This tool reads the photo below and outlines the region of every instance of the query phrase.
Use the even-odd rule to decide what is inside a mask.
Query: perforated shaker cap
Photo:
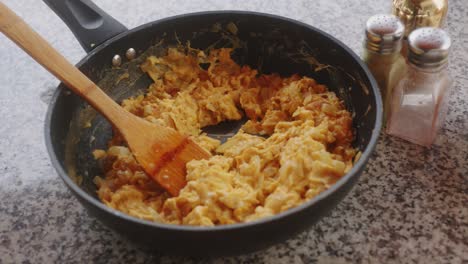
[[[420,67],[427,68],[434,68],[447,64],[449,52],[451,45],[451,40],[448,34],[443,29],[432,27],[422,27],[411,32],[408,38],[409,44],[409,53],[408,58],[410,62]]]
[[[398,17],[388,14],[379,14],[371,17],[367,20],[366,27],[366,38],[365,45],[368,50],[383,54],[387,54],[400,51],[402,38],[404,34],[404,26]]]

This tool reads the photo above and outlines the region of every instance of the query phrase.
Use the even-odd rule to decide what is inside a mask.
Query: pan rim
[[[81,198],[85,200],[90,204],[106,213],[130,222],[152,228],[158,228],[172,231],[195,232],[216,232],[251,228],[271,222],[279,221],[292,216],[328,197],[338,190],[355,176],[359,177],[359,170],[364,169],[370,156],[373,152],[376,146],[381,131],[383,108],[379,89],[375,80],[367,67],[355,52],[341,41],[329,34],[313,26],[297,20],[277,15],[253,11],[231,10],[225,10],[221,11],[205,11],[181,14],[164,18],[149,22],[124,32],[105,41],[90,52],[76,64],[76,67],[80,67],[91,57],[96,53],[106,48],[109,44],[117,41],[132,33],[154,26],[160,23],[183,18],[207,15],[232,14],[235,15],[247,15],[270,18],[293,24],[297,26],[304,27],[319,34],[332,41],[349,54],[354,61],[360,66],[369,80],[374,97],[376,106],[376,121],[368,144],[362,152],[361,156],[349,172],[329,188],[311,199],[295,207],[269,217],[263,218],[250,222],[239,223],[213,226],[195,226],[168,224],[141,219],[131,216],[112,208],[106,206],[99,200],[82,190],[69,176],[61,165],[56,154],[52,143],[51,130],[52,115],[58,98],[63,89],[57,88],[54,92],[48,107],[45,120],[45,141],[47,150],[52,164],[60,177],[71,190]]]

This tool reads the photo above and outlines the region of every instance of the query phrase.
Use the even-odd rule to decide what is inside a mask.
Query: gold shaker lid
[[[382,54],[388,54],[400,51],[401,47],[401,41],[404,34],[404,26],[399,19],[399,18],[393,15],[385,14],[379,14],[371,17],[367,20],[366,27],[366,38],[365,45],[368,50],[376,52]]]
[[[405,36],[409,36],[410,32],[417,28],[422,27],[441,27],[444,23],[448,8],[448,0],[393,0],[392,13],[397,16],[401,19],[405,26]]]
[[[447,64],[449,52],[451,45],[451,39],[444,29],[432,27],[422,27],[411,32],[408,38],[409,46],[409,53],[408,60],[413,64],[419,67],[426,68],[434,68]]]

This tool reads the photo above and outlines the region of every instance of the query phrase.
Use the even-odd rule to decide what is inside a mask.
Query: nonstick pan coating
[[[138,69],[138,63],[149,54],[162,54],[169,46],[186,45],[189,41],[191,47],[205,50],[211,47],[235,47],[234,58],[238,63],[259,69],[263,73],[277,73],[286,76],[296,73],[309,76],[324,84],[337,93],[354,116],[353,124],[356,131],[355,145],[363,154],[352,170],[331,188],[298,207],[272,217],[249,223],[210,227],[177,226],[150,222],[131,217],[103,205],[97,197],[93,178],[101,172],[91,153],[96,148],[104,148],[111,136],[111,126],[83,101],[60,85],[54,95],[48,110],[45,127],[46,144],[53,164],[66,184],[90,213],[115,230],[149,249],[180,255],[214,256],[239,254],[262,249],[284,240],[304,230],[330,211],[342,200],[361,174],[377,140],[381,125],[382,106],[376,83],[367,69],[356,55],[342,43],[329,35],[308,25],[281,17],[258,13],[238,11],[224,11],[188,14],[159,20],[122,33],[96,47],[78,64],[79,68],[117,101],[144,91],[152,81]],[[124,60],[124,64],[117,68],[110,63],[115,53],[123,56],[128,48],[134,48],[140,57],[131,61]],[[232,122],[207,131],[215,136],[229,135],[238,128],[239,122]]]

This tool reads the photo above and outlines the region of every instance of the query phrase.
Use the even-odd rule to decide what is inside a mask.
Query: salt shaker
[[[402,53],[406,58],[408,45],[407,40],[408,35],[414,30],[420,27],[442,27],[444,24],[448,9],[448,0],[393,0],[392,10],[392,14],[397,15],[405,26],[405,32],[402,49]]]
[[[389,134],[423,146],[430,146],[434,141],[438,131],[445,119],[447,108],[447,101],[452,81],[447,71],[448,57],[451,44],[450,38],[446,32],[440,28],[428,27],[423,27],[412,32],[409,36],[409,54],[408,58],[409,62],[408,73],[399,83],[395,88],[393,92],[393,97],[391,101],[391,109],[387,125],[386,132]]]
[[[366,25],[363,58],[377,82],[379,86],[384,106],[384,121],[389,110],[390,96],[394,87],[402,78],[406,71],[406,63],[404,58],[400,52],[403,34],[404,34],[404,26],[400,20],[395,15],[380,14],[372,16],[368,19]]]

